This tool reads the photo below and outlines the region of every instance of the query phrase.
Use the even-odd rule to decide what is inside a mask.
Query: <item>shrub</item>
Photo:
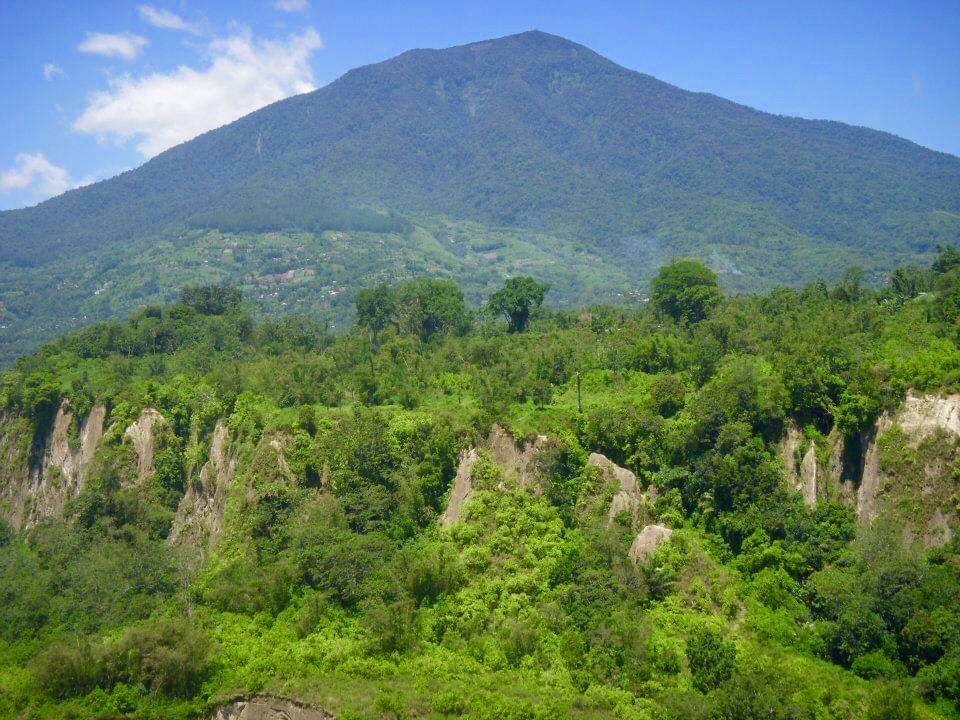
[[[697,631],[688,639],[686,652],[694,686],[703,693],[720,686],[732,676],[736,660],[736,649],[732,643],[724,640],[717,630],[704,628]]]
[[[866,720],[913,720],[916,716],[914,711],[912,695],[908,688],[899,685],[889,684],[881,688],[873,693],[866,716]]]
[[[462,716],[466,713],[467,707],[467,703],[461,695],[453,690],[444,690],[435,694],[432,700],[432,709],[436,712],[442,715]]]
[[[143,686],[149,691],[170,696],[186,697],[194,694],[205,677],[209,667],[211,647],[205,632],[184,618],[159,618],[128,627],[119,639],[107,645],[102,662],[102,680],[108,686],[121,682]]]
[[[96,682],[97,670],[91,647],[85,639],[59,642],[49,647],[34,658],[31,664],[31,670],[36,681],[43,691],[58,699],[84,694],[93,688]]]
[[[888,679],[896,677],[901,674],[900,669],[897,664],[881,652],[872,652],[860,656],[855,659],[851,666],[851,670],[860,677],[868,680],[885,678]]]
[[[385,653],[401,652],[413,646],[416,640],[416,605],[410,597],[402,597],[389,603],[379,598],[363,602],[363,621],[379,649]]]

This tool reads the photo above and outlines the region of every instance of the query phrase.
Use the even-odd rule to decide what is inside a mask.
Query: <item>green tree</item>
[[[238,306],[242,298],[240,290],[235,287],[227,285],[218,286],[210,285],[195,287],[184,287],[181,291],[181,302],[203,315],[221,315]]]
[[[736,662],[736,649],[732,643],[723,639],[718,631],[708,628],[700,628],[687,640],[686,653],[694,686],[702,692],[717,688],[732,676]]]
[[[863,297],[863,288],[862,283],[864,275],[864,269],[858,266],[852,266],[847,269],[841,279],[833,289],[831,293],[833,299],[845,302],[855,302],[859,300]]]
[[[524,331],[527,326],[531,312],[542,305],[545,296],[549,289],[549,285],[537,283],[531,276],[509,278],[504,286],[489,298],[487,306],[492,313],[505,316],[508,321],[508,326],[511,333]]]
[[[676,259],[661,267],[652,283],[653,301],[658,311],[679,321],[694,323],[703,320],[720,301],[722,297],[716,275],[700,261],[688,259]]]
[[[938,256],[931,265],[931,270],[936,274],[943,274],[959,266],[960,266],[960,249],[952,246],[938,246]]]
[[[394,290],[394,320],[400,332],[415,335],[425,342],[438,335],[465,330],[467,322],[466,312],[462,290],[457,283],[451,280],[439,280],[427,278],[418,278],[398,284]]]
[[[393,290],[387,284],[381,284],[371,288],[366,288],[359,291],[356,296],[355,301],[358,325],[365,327],[369,330],[374,338],[378,337],[382,331],[388,327],[394,317],[395,301]]]
[[[929,289],[929,272],[920,266],[911,264],[897,267],[890,275],[890,285],[896,295],[906,299],[912,298]]]

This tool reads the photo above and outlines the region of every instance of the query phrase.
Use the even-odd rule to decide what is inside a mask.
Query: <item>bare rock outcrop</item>
[[[328,720],[334,716],[330,713],[292,700],[272,697],[254,697],[247,699],[241,699],[222,705],[215,709],[210,716],[211,720]]]
[[[778,453],[786,471],[786,476],[790,487],[801,494],[806,505],[811,508],[816,506],[818,490],[818,466],[815,443],[811,441],[807,442],[801,431],[793,423],[789,423],[779,446]],[[805,444],[807,448],[800,459],[800,453]]]
[[[629,558],[635,565],[647,562],[662,544],[672,538],[673,530],[664,525],[646,525],[636,536],[629,551]]]
[[[499,424],[494,424],[486,440],[480,444],[481,449],[485,450],[493,461],[508,475],[515,475],[519,480],[521,485],[527,487],[534,485],[536,481],[536,457],[539,451],[547,444],[548,440],[546,436],[541,435],[531,442],[517,443],[511,435]]]
[[[542,434],[532,441],[519,443],[500,425],[494,423],[487,437],[475,447],[471,447],[460,455],[458,467],[447,505],[438,521],[442,527],[448,527],[459,521],[464,505],[473,491],[472,470],[482,451],[508,476],[516,477],[521,486],[538,491],[536,460],[539,452],[548,445],[549,439]]]
[[[124,433],[124,438],[131,442],[135,450],[137,461],[137,483],[142,485],[155,469],[153,464],[156,434],[162,426],[166,425],[166,421],[156,409],[147,407],[142,410],[137,421],[128,426]]]
[[[921,475],[924,479],[922,488],[898,488],[896,483],[903,481],[882,465],[881,446],[885,436],[896,427],[902,432],[903,441],[909,449],[916,450],[928,439],[938,434],[955,439],[960,438],[960,395],[940,396],[927,394],[921,395],[910,391],[902,404],[895,412],[884,412],[874,425],[864,454],[861,479],[857,492],[856,513],[860,523],[869,524],[883,511],[884,495],[889,491],[908,490],[917,494],[915,505],[926,506],[937,502],[936,484],[944,482],[941,476],[945,469],[938,460],[924,464]],[[918,520],[922,525],[921,533],[926,544],[930,546],[942,545],[952,539],[953,531],[949,518],[956,515],[955,510],[935,506],[927,507]]]
[[[629,513],[632,519],[636,519],[640,509],[647,497],[654,501],[656,492],[652,485],[648,489],[646,495],[640,491],[639,485],[635,474],[627,468],[620,467],[600,453],[591,453],[586,464],[601,468],[606,478],[616,481],[618,489],[611,501],[607,515],[607,523],[611,524],[617,515],[624,512]]]
[[[169,544],[187,544],[201,550],[214,544],[221,533],[228,489],[236,471],[238,458],[235,449],[229,447],[229,432],[223,421],[217,423],[212,435],[209,456],[196,478],[192,478],[179,505],[168,540]]]
[[[74,421],[74,413],[68,400],[64,400],[57,410],[51,431],[44,441],[39,462],[27,471],[23,468],[12,477],[6,478],[7,482],[3,489],[3,499],[7,517],[15,529],[31,527],[42,518],[60,515],[66,502],[77,496],[85,485],[88,469],[102,437],[106,408],[98,402],[81,422],[76,442],[71,442],[70,429]]]
[[[476,448],[471,448],[461,453],[455,478],[447,506],[439,519],[440,527],[448,527],[456,523],[460,518],[464,504],[472,493],[472,472],[473,466],[479,458],[479,454]]]

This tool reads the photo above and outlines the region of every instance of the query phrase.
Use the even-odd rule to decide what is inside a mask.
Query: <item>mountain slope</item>
[[[706,94],[687,92],[618,65],[573,42],[538,32],[441,50],[417,50],[350,72],[321,90],[284,100],[164,153],[134,171],[23,210],[0,213],[0,262],[10,269],[44,268],[69,260],[94,262],[164,236],[181,237],[184,228],[257,233],[290,230],[393,233],[415,248],[410,229],[436,217],[541,233],[593,254],[613,268],[632,261],[631,283],[641,282],[664,257],[678,253],[700,254],[728,273],[728,284],[739,289],[808,280],[857,261],[878,272],[960,239],[960,159],[926,149],[884,133],[840,124],[773,116]],[[406,269],[385,263],[377,270],[402,275]],[[183,258],[166,258],[163,264],[183,268]],[[153,275],[161,289],[168,277]]]

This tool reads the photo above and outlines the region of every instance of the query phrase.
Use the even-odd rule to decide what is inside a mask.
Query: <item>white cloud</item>
[[[146,38],[128,33],[111,34],[101,33],[87,33],[85,40],[76,48],[81,52],[111,57],[119,57],[127,60],[131,60],[137,57],[148,43]]]
[[[924,88],[922,78],[916,73],[912,73],[912,80],[913,92],[916,97],[919,97],[923,95],[923,90]]]
[[[135,77],[130,75],[111,81],[109,89],[93,93],[84,112],[73,123],[73,129],[121,144],[133,140],[142,156],[150,157],[213,128],[223,125],[266,105],[289,96],[314,90],[313,74],[309,61],[314,51],[323,47],[319,34],[311,28],[284,41],[255,40],[248,32],[211,42],[208,49],[211,64],[202,71],[183,65],[168,73],[156,73]]]
[[[286,12],[298,12],[307,9],[309,4],[308,0],[275,0],[274,5],[277,9]]]
[[[43,65],[43,74],[45,79],[49,81],[57,77],[64,77],[65,75],[64,70],[54,63],[47,63]]]
[[[138,10],[140,15],[143,20],[158,28],[187,32],[194,34],[199,34],[199,28],[192,24],[185,21],[178,15],[166,9],[154,7],[150,5],[139,5]]]
[[[92,182],[92,178],[88,177],[78,181],[72,178],[66,169],[53,164],[41,153],[32,154],[22,153],[16,156],[14,166],[7,170],[0,172],[0,193],[6,194],[18,191],[26,198],[28,197],[36,201],[58,195],[66,191]]]

